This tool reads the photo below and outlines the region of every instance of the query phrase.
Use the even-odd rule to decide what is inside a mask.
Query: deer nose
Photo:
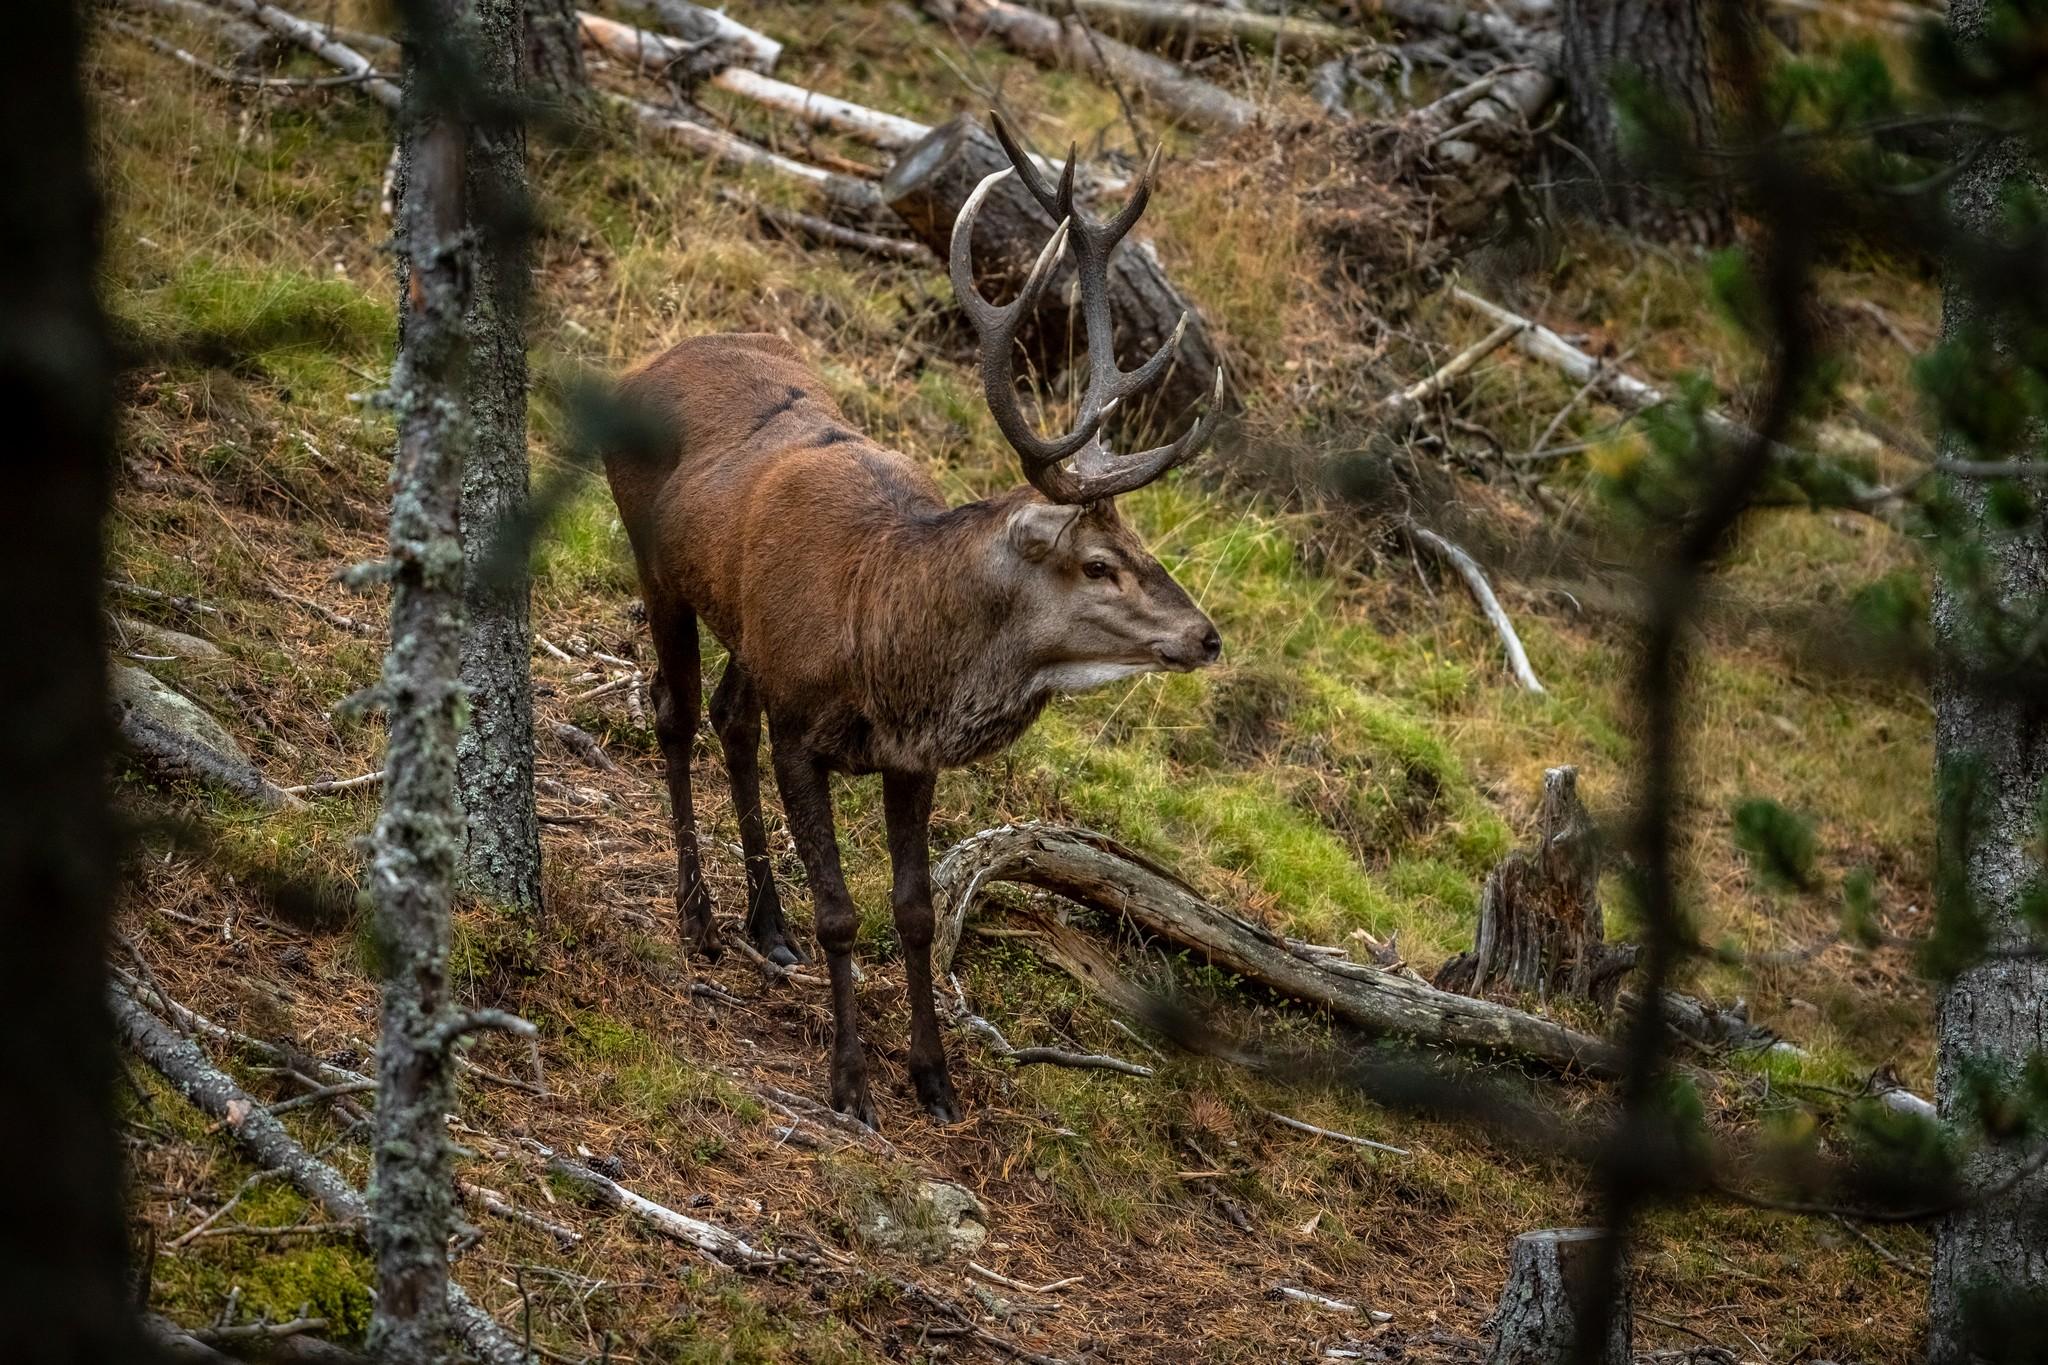
[[[1213,663],[1221,656],[1222,644],[1219,633],[1212,625],[1202,637],[1201,644],[1202,655],[1204,663]]]

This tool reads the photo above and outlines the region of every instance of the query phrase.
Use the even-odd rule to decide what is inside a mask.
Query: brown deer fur
[[[1031,487],[953,509],[917,463],[854,432],[814,372],[779,338],[759,334],[688,339],[626,377],[621,395],[647,430],[668,433],[667,447],[612,454],[605,466],[638,567],[659,661],[655,714],[674,806],[679,865],[678,908],[687,934],[708,957],[718,952],[695,836],[688,767],[699,703],[698,619],[726,646],[731,659],[711,705],[733,788],[749,879],[748,933],[760,951],[794,961],[771,875],[759,808],[758,740],[765,711],[785,810],[813,889],[819,942],[834,965],[849,951],[857,918],[839,872],[825,773],[881,773],[897,877],[897,925],[912,977],[912,1071],[922,1103],[942,1120],[956,1113],[932,1010],[928,962],[931,916],[924,844],[934,774],[1001,750],[1031,725],[1052,695],[1147,671],[1200,667],[1216,657],[1215,629],[1106,501],[1075,508],[1048,503]],[[833,972],[841,1041],[833,1060],[833,1103],[873,1123],[848,983],[843,993]]]
[[[854,432],[816,374],[786,341],[763,334],[688,339],[629,374],[621,386],[626,425],[607,451],[606,471],[636,558],[658,659],[655,718],[673,805],[679,869],[677,901],[685,935],[710,957],[718,948],[696,835],[689,768],[700,702],[699,619],[726,645],[730,659],[709,708],[725,754],[748,876],[748,936],[773,961],[795,962],[771,872],[759,802],[759,726],[765,713],[781,801],[813,894],[815,930],[829,967],[836,1024],[830,1087],[834,1107],[876,1124],[852,990],[851,950],[858,918],[841,873],[828,774],[881,772],[893,875],[892,903],[911,1007],[909,1070],[923,1108],[943,1122],[958,1114],[933,1005],[928,831],[936,773],[1005,748],[1033,722],[1052,696],[1148,671],[1202,668],[1221,653],[1216,629],[1116,514],[1112,495],[1141,485],[1200,449],[1214,426],[1213,410],[1172,445],[1120,458],[1104,449],[1096,430],[1117,402],[1163,375],[1170,350],[1125,374],[1111,354],[1106,272],[1109,255],[1145,206],[1152,168],[1115,221],[1098,226],[1074,212],[1072,162],[1056,190],[1044,184],[998,122],[997,132],[1030,190],[1058,223],[1018,301],[997,309],[973,291],[968,257],[974,212],[998,176],[987,179],[960,212],[951,274],[982,340],[985,393],[1032,486],[954,509],[919,464]],[[1023,418],[1008,367],[1015,329],[1071,237],[1092,370],[1077,431],[1048,443]]]

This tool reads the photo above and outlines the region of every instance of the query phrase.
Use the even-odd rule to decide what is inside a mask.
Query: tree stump
[[[1593,1321],[1599,1286],[1593,1283],[1595,1261],[1608,1234],[1598,1229],[1550,1229],[1523,1234],[1514,1240],[1509,1274],[1491,1325],[1496,1335],[1487,1365],[1629,1365],[1631,1354],[1631,1314],[1625,1282],[1617,1285],[1604,1339],[1592,1353],[1580,1352],[1580,1327]]]
[[[1598,889],[1599,854],[1594,826],[1576,792],[1576,768],[1565,766],[1546,770],[1534,847],[1509,853],[1490,873],[1483,889],[1474,949],[1450,959],[1438,973],[1435,986],[1476,996],[1494,990],[1536,994],[1545,999],[1556,993],[1589,1000],[1604,1009],[1611,1004],[1623,973],[1635,962],[1633,946],[1606,944]]]
[[[1170,339],[1183,313],[1189,317],[1176,362],[1154,390],[1134,397],[1122,431],[1151,433],[1178,426],[1182,409],[1211,392],[1219,359],[1197,310],[1169,282],[1149,244],[1128,239],[1110,260],[1109,279],[1116,358],[1129,369]],[[961,208],[982,178],[1011,164],[997,139],[975,120],[964,115],[940,126],[901,155],[880,183],[881,198],[941,260],[948,259],[953,225]],[[986,296],[998,301],[1015,296],[1056,225],[1015,175],[995,186],[981,208],[972,242],[976,281]],[[1047,374],[1060,372],[1084,351],[1072,261],[1068,256],[1043,294],[1035,316],[1019,335],[1027,355]]]

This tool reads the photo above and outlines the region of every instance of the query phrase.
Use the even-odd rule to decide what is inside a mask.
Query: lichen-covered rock
[[[973,1255],[989,1236],[989,1213],[976,1195],[957,1184],[920,1179],[915,1186],[900,1196],[873,1204],[856,1219],[853,1227],[862,1240],[879,1249],[907,1253],[929,1262]]]
[[[225,654],[218,646],[202,638],[135,618],[115,617],[112,621],[117,642],[133,652],[161,655],[210,662],[225,659]]]

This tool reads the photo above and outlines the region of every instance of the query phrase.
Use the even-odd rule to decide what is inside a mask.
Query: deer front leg
[[[859,918],[842,876],[827,771],[810,750],[784,741],[785,727],[777,726],[771,714],[771,742],[773,765],[792,837],[804,864],[813,894],[815,930],[829,969],[836,1036],[831,1056],[831,1099],[834,1109],[849,1114],[872,1129],[879,1127],[870,1094],[854,996],[851,955]]]
[[[959,1118],[959,1104],[950,1080],[934,1005],[930,953],[934,929],[929,870],[929,827],[935,783],[934,773],[891,773],[884,775],[885,814],[893,869],[892,905],[898,938],[904,957],[911,1015],[909,1066],[920,1104],[937,1123],[953,1123]]]
[[[693,808],[691,762],[701,703],[701,683],[698,627],[694,612],[686,607],[657,613],[649,608],[659,666],[651,689],[655,708],[655,730],[662,753],[672,808],[672,825],[678,860],[676,904],[684,942],[695,947],[709,960],[716,960],[720,951],[714,923],[712,901],[702,876],[697,828]]]

